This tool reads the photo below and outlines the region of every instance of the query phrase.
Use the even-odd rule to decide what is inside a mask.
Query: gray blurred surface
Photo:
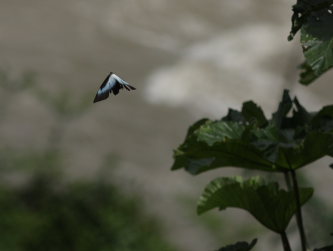
[[[171,172],[172,150],[183,140],[187,127],[197,119],[206,116],[218,118],[224,115],[228,107],[240,108],[242,101],[253,99],[264,108],[267,114],[275,108],[284,88],[290,88],[310,110],[332,102],[330,82],[333,73],[327,74],[310,87],[304,87],[298,84],[296,66],[302,61],[297,41],[287,42],[292,1],[244,1],[140,0],[107,1],[41,0],[27,1],[19,0],[5,1],[0,2],[0,66],[16,76],[29,69],[38,75],[38,87],[51,96],[56,96],[67,90],[74,103],[84,98],[91,96],[91,103],[81,115],[61,122],[51,109],[31,91],[14,94],[0,94],[6,101],[6,111],[1,124],[0,139],[4,147],[41,151],[48,143],[49,136],[55,126],[62,122],[63,134],[60,143],[68,168],[66,172],[70,178],[91,178],[104,163],[109,154],[119,161],[119,167],[111,173],[118,184],[127,184],[124,189],[141,191],[152,214],[158,215],[165,226],[169,238],[182,250],[200,251],[213,249],[238,239],[217,239],[195,219],[195,200],[209,180],[217,175],[235,175],[235,170],[227,169],[196,177],[192,177],[182,171]],[[95,93],[109,71],[113,71],[138,88],[135,92],[125,93],[96,104],[91,104]],[[228,209],[226,218],[238,218],[235,229],[225,229],[221,236],[228,236],[243,224],[259,224],[242,212],[231,213]],[[192,202],[186,208],[179,202],[181,197],[191,198]],[[265,245],[265,238],[261,237],[258,250]],[[323,176],[317,174],[316,180],[321,181]],[[275,238],[272,233],[267,239]],[[282,249],[278,245],[274,250]],[[260,225],[259,231],[264,232]]]

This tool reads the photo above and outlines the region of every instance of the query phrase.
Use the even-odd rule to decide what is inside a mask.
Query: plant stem
[[[296,219],[300,235],[301,243],[302,247],[302,251],[306,251],[306,246],[307,246],[306,242],[306,238],[304,230],[303,221],[302,216],[300,199],[299,188],[298,184],[295,170],[291,170],[291,174],[293,183],[293,189],[295,194],[296,204]]]
[[[289,191],[293,190],[291,188],[291,183],[290,179],[289,170],[288,172],[284,172],[284,175],[288,191]]]
[[[282,240],[284,251],[292,251],[290,245],[289,241],[285,232],[284,232],[280,233],[280,235]]]

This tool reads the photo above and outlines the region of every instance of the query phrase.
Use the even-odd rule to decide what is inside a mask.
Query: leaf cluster
[[[299,102],[297,98],[291,99],[287,90],[285,90],[277,111],[272,116],[270,120],[266,118],[261,108],[251,101],[243,103],[242,111],[230,109],[227,115],[221,119],[214,121],[207,119],[200,120],[190,127],[184,142],[174,152],[174,163],[171,170],[183,168],[192,174],[196,174],[216,168],[223,167],[237,167],[274,172],[284,172],[295,170],[327,155],[332,155],[333,139],[333,106],[327,106],[316,112],[308,112]]]
[[[261,108],[252,101],[244,102],[241,111],[229,109],[228,114],[219,120],[202,119],[193,124],[189,129],[184,141],[174,152],[174,163],[171,170],[183,169],[194,175],[217,168],[228,167],[234,167],[280,173],[295,175],[295,171],[325,156],[333,156],[333,105],[324,107],[317,112],[309,112],[300,103],[296,97],[292,99],[286,89],[276,111],[272,114],[271,118],[267,118]],[[208,184],[198,202],[197,213],[201,214],[215,208],[222,210],[228,208],[240,208],[246,210],[263,225],[269,229],[281,235],[286,250],[291,250],[285,232],[292,217],[299,214],[300,207],[308,201],[313,194],[313,188],[300,188],[294,182],[294,188],[287,191],[279,188],[278,182],[267,183],[261,178],[256,177],[244,180],[240,177],[225,177],[215,179]],[[254,247],[245,242],[240,242],[220,250],[249,250]]]
[[[302,219],[301,208],[311,197],[313,193],[313,188],[299,188],[295,171],[325,156],[333,156],[333,105],[327,106],[315,112],[308,112],[299,102],[296,97],[292,100],[287,90],[285,90],[277,111],[268,119],[262,109],[252,101],[244,102],[241,111],[230,109],[227,115],[219,120],[202,119],[193,124],[188,130],[185,140],[174,152],[174,163],[171,170],[183,169],[194,175],[217,168],[228,167],[234,167],[271,172],[284,173],[287,181],[288,191],[279,188],[278,183],[265,183],[261,178],[252,178],[244,181],[241,177],[225,178],[218,178],[209,183],[199,200],[197,210],[199,214],[203,213],[214,208],[223,209],[234,207],[246,210],[267,228],[281,235],[284,251],[290,251],[291,248],[285,231],[291,218],[295,215],[300,234],[300,238],[303,251],[307,249],[306,239]],[[306,85],[310,84],[333,66],[333,0],[298,0],[293,7],[292,24],[291,30],[288,40],[292,40],[299,30],[301,34],[301,44],[305,58],[304,62],[301,66],[300,83]],[[257,241],[255,240],[250,243],[241,242],[219,249],[225,251],[250,251]],[[333,246],[328,246],[315,250],[332,250]],[[293,189],[289,183],[289,173],[292,177]]]
[[[301,65],[300,83],[307,85],[311,84],[316,79],[328,70],[333,67],[333,31],[332,27],[333,23],[333,0],[298,0],[296,4],[293,6],[292,25],[291,31],[288,40],[292,40],[296,33],[301,29],[301,43],[306,61]]]

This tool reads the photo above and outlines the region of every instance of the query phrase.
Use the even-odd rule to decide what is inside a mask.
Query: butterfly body
[[[109,73],[105,80],[103,82],[96,95],[94,99],[94,103],[101,101],[109,97],[109,94],[112,93],[116,96],[119,92],[119,90],[124,88],[129,91],[131,90],[135,90],[136,88],[132,86],[115,74],[111,72],[112,73]]]

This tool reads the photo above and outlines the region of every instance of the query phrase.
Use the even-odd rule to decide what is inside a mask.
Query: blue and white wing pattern
[[[116,96],[119,92],[119,90],[124,88],[129,91],[131,90],[135,90],[136,88],[132,86],[122,79],[115,74],[111,72],[112,73],[109,73],[105,80],[103,82],[96,95],[94,99],[94,103],[101,101],[109,97],[109,94],[112,93]]]

